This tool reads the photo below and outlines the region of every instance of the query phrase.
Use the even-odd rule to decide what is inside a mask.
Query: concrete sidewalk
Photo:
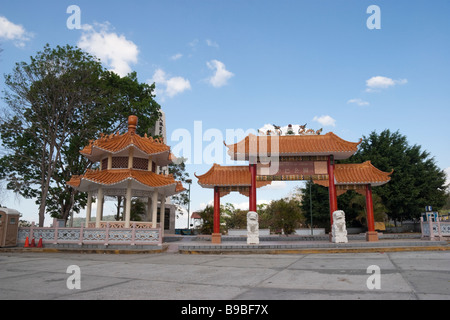
[[[270,316],[275,316],[272,301],[324,299],[367,300],[450,299],[450,251],[424,251],[416,252],[293,254],[237,254],[220,254],[196,255],[163,253],[159,254],[134,254],[120,255],[104,254],[21,252],[0,253],[0,300],[22,299],[27,300],[108,300],[112,299],[155,300],[182,300],[165,309],[165,316],[181,315],[182,307],[208,305],[208,300],[226,301],[218,304],[223,308],[223,304],[233,305],[263,303],[269,305]],[[373,288],[368,284],[375,274],[371,271],[374,266],[379,270],[379,287]],[[79,267],[78,277],[80,288],[69,287],[75,274],[71,266]],[[290,314],[298,309],[298,302],[290,305]],[[237,300],[255,301],[242,302]],[[157,308],[159,302],[154,302]]]

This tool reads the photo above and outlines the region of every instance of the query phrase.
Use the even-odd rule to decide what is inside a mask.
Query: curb
[[[419,251],[446,251],[450,250],[450,245],[407,246],[359,247],[318,248],[260,248],[231,248],[228,246],[225,248],[212,248],[208,247],[202,248],[197,247],[195,248],[184,247],[180,244],[164,244],[160,247],[152,249],[131,249],[127,248],[119,249],[79,248],[26,248],[22,247],[0,248],[0,253],[27,253],[31,252],[48,253],[66,253],[89,254],[155,254],[159,253],[200,254],[312,254],[335,253],[373,253],[396,252]]]
[[[4,252],[9,253],[27,253],[31,252],[48,253],[68,253],[91,254],[146,254],[161,253],[166,251],[168,247],[164,246],[161,248],[148,250],[144,249],[83,249],[61,248],[0,248],[0,253]]]
[[[385,247],[363,248],[335,248],[313,249],[255,249],[251,250],[247,249],[180,249],[178,253],[183,254],[232,254],[313,254],[336,253],[373,253],[396,252],[421,251],[446,251],[450,250],[450,247],[438,246],[431,246],[415,247]]]

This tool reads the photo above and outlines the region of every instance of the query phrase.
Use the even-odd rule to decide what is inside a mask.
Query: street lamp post
[[[186,182],[187,183],[189,184],[189,188],[188,205],[188,215],[187,220],[188,222],[187,229],[190,229],[189,219],[190,217],[190,195],[191,191],[190,189],[191,187],[192,181],[191,179],[187,179]]]
[[[310,205],[310,213],[311,217],[310,215],[311,221],[311,234],[313,237],[313,223],[312,206],[312,200],[311,191],[312,185],[313,181],[312,183],[312,177],[310,180],[309,192],[310,191],[309,197]]]

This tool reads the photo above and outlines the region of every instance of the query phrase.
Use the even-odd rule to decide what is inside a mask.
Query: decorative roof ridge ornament
[[[274,124],[273,124],[275,131],[279,136],[283,134],[282,133],[281,127]]]
[[[307,123],[304,124],[306,125],[300,125],[300,127],[298,131],[299,136],[300,135],[304,134],[304,131],[305,133]]]
[[[320,130],[308,129],[306,127],[307,123],[303,124],[305,125],[299,125],[299,128],[296,135],[292,124],[288,124],[286,132],[284,134],[280,126],[273,124],[272,125],[274,129],[272,129],[274,130],[268,129],[264,132],[263,130],[259,129],[257,131],[258,135],[272,136],[274,133],[279,136],[293,136],[300,135],[298,136],[311,135],[321,135],[323,131],[323,128],[318,129]]]

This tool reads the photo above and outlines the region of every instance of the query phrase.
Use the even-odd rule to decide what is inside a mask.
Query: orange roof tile
[[[128,131],[123,134],[119,134],[119,133],[107,135],[102,134],[99,139],[90,141],[89,145],[88,145],[79,152],[94,162],[101,160],[101,158],[105,156],[105,153],[111,153],[116,154],[127,149],[127,148],[134,147],[138,149],[143,153],[147,155],[156,155],[168,153],[160,159],[167,162],[167,165],[172,159],[173,155],[170,154],[170,147],[163,143],[161,139],[155,139],[146,135],[142,137],[136,134],[137,118],[136,116],[130,116],[128,120]]]
[[[161,142],[159,139],[154,139],[151,137],[141,137],[138,135],[131,132],[127,132],[121,135],[120,134],[104,135],[99,139],[91,142],[90,144],[80,151],[80,153],[88,157],[93,155],[93,149],[99,149],[105,152],[110,153],[117,153],[127,148],[132,145],[136,147],[148,155],[157,154],[167,152],[169,158],[170,147]]]
[[[249,170],[249,166],[222,166],[215,163],[209,171],[202,175],[198,176],[194,174],[198,179],[198,183],[203,187],[208,188],[212,188],[216,186],[238,186],[247,187],[251,185],[251,175]],[[257,188],[267,185],[271,184],[271,181],[257,181]]]
[[[378,169],[372,165],[370,161],[366,161],[366,162],[358,164],[336,164],[334,172],[336,185],[347,185],[358,184],[363,185],[370,184],[373,186],[377,186],[382,185],[390,181],[391,177],[389,176],[394,172],[384,172]],[[328,187],[328,181],[313,181],[316,183]]]
[[[161,175],[148,171],[129,169],[112,169],[110,170],[87,170],[85,174],[80,176],[74,176],[66,183],[81,191],[87,191],[89,186],[93,184],[106,186],[107,188],[123,182],[129,179],[131,179],[137,182],[145,189],[148,187],[152,189],[164,187],[173,186],[173,194],[185,190],[180,181],[175,181],[172,175]]]
[[[257,155],[253,148],[253,143],[250,145],[249,141],[256,141],[255,146],[258,153],[272,155],[272,147],[279,150],[273,150],[273,155],[288,156],[334,155],[336,159],[344,159],[349,157],[357,151],[357,148],[361,141],[356,143],[347,141],[340,138],[333,133],[331,132],[324,135],[296,135],[274,136],[256,136],[251,134],[241,141],[235,144],[227,145],[229,155],[235,159],[241,155],[245,155],[245,160],[248,160],[249,155]],[[267,146],[267,152],[259,147],[261,142],[263,148]],[[252,146],[252,152],[250,152],[250,146]]]
[[[191,219],[201,219],[201,217],[199,213],[200,212],[193,212],[191,216]]]

